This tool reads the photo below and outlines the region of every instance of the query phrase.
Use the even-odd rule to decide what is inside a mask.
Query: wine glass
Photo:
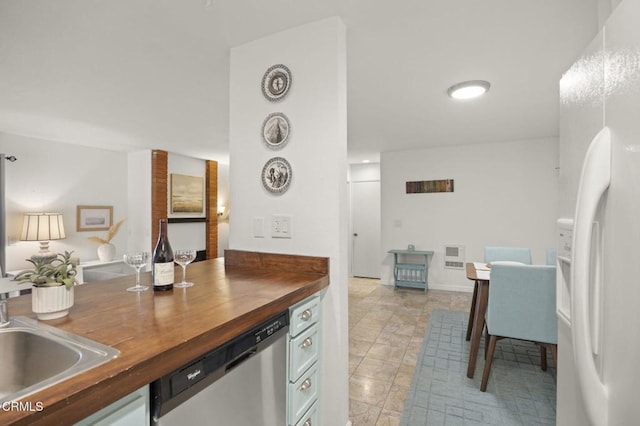
[[[183,288],[189,287],[194,285],[194,282],[186,282],[186,269],[187,265],[191,263],[195,259],[196,255],[196,250],[192,249],[188,249],[186,250],[178,250],[174,251],[174,261],[179,264],[182,268],[183,272],[182,277],[182,282],[174,284],[174,287]]]
[[[128,265],[132,267],[136,270],[136,285],[132,287],[127,288],[127,291],[136,292],[146,291],[150,287],[141,285],[140,280],[140,270],[148,263],[150,256],[150,252],[134,252],[132,253],[128,253],[123,255],[123,261]]]

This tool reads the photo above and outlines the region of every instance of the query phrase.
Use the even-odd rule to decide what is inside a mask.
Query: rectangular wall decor
[[[417,193],[426,193],[449,192],[454,192],[454,179],[445,179],[443,180],[417,181],[410,182],[406,182],[406,194]]]
[[[113,224],[113,206],[100,206],[78,205],[76,213],[76,228],[77,232],[95,231],[108,230]]]
[[[203,193],[204,191],[204,178],[197,176],[189,176],[178,174],[171,174],[171,214],[200,214],[204,213]]]

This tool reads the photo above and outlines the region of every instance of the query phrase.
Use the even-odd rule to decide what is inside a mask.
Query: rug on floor
[[[474,378],[469,380],[466,375],[470,343],[465,340],[468,312],[434,310],[431,315],[429,325],[417,363],[401,420],[401,426],[436,425],[555,425],[556,407],[556,393],[555,370],[549,353],[549,369],[545,372],[541,370],[539,350],[535,344],[511,339],[498,340],[486,393],[479,391],[484,365],[484,341],[479,351]]]

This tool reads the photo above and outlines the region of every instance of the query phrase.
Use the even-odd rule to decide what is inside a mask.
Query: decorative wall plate
[[[288,118],[283,113],[277,112],[268,115],[263,123],[262,132],[263,139],[270,148],[280,148],[287,142],[290,129],[290,124]]]
[[[262,92],[267,99],[271,101],[280,101],[288,93],[291,83],[291,71],[284,65],[278,64],[270,67],[265,73],[262,80]]]
[[[267,161],[264,166],[262,172],[262,182],[264,186],[269,192],[276,193],[284,193],[289,187],[292,177],[292,170],[290,164],[286,159],[279,157],[274,157]]]

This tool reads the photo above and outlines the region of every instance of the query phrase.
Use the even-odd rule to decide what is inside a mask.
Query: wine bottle
[[[157,291],[164,291],[173,289],[174,277],[174,257],[172,249],[169,242],[167,230],[167,219],[160,219],[160,229],[158,239],[153,253],[152,262],[152,277],[153,289]]]

